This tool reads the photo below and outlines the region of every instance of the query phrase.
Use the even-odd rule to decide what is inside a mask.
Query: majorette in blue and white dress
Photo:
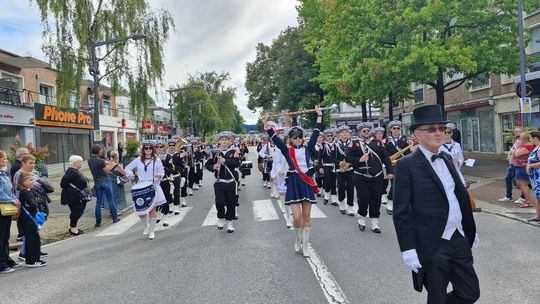
[[[308,201],[314,204],[317,202],[314,191],[314,188],[302,180],[292,163],[288,147],[277,135],[276,137],[273,129],[268,129],[267,133],[271,139],[280,150],[288,163],[289,169],[286,179],[286,185],[287,189],[285,199],[285,204],[288,205]],[[310,161],[310,152],[313,150],[320,132],[321,124],[317,122],[306,147],[295,147],[295,153],[297,162],[300,170],[311,178],[313,177],[314,171],[313,166]]]
[[[163,191],[160,185],[161,177],[155,177],[156,174],[162,176],[165,174],[164,169],[162,162],[159,158],[147,159],[143,163],[140,157],[138,157],[131,162],[131,163],[127,165],[125,169],[126,175],[129,178],[134,175],[133,171],[136,170],[137,176],[139,182],[146,181],[153,181],[155,188],[156,192],[153,205],[158,206],[166,203],[166,199]]]

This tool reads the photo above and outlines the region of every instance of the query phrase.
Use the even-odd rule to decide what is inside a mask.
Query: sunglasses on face
[[[399,130],[402,128],[398,127],[393,127],[392,130]]]
[[[298,136],[293,136],[290,138],[294,140],[295,139],[303,139],[302,135],[296,135]]]
[[[159,148],[163,148],[165,146],[161,145],[159,145],[155,147]]]
[[[177,145],[174,144],[168,144],[169,147],[173,147]]]
[[[424,128],[420,128],[417,130],[424,131],[425,131],[429,133],[434,133],[438,130],[439,132],[443,133],[448,129],[444,126],[439,126],[441,127],[434,127]]]
[[[144,148],[143,146],[143,150],[153,150],[153,147],[149,146],[145,146]]]
[[[447,130],[446,129],[445,134],[450,135],[454,132],[451,130]]]
[[[366,133],[370,132],[370,130],[368,129],[363,129],[359,132]]]

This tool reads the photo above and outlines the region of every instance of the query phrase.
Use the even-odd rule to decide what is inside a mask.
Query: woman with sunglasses
[[[323,146],[322,157],[322,163],[324,178],[324,192],[323,190],[324,198],[324,204],[327,205],[330,199],[332,205],[338,206],[336,174],[335,169],[334,157],[335,149],[334,129],[326,129],[324,132],[325,137]]]
[[[464,158],[462,150],[461,145],[453,140],[453,130],[457,127],[452,123],[447,123],[446,126],[446,130],[444,136],[445,141],[439,150],[446,153],[450,155],[452,159],[457,171],[460,172],[462,164],[464,163]]]
[[[295,126],[289,129],[287,133],[289,139],[290,148],[277,136],[272,128],[267,128],[268,114],[262,116],[262,121],[265,126],[266,132],[270,138],[280,150],[288,163],[289,169],[286,178],[286,182],[287,188],[285,198],[285,205],[290,205],[293,215],[293,224],[295,231],[296,239],[294,247],[296,252],[300,252],[301,248],[304,257],[309,257],[309,241],[311,218],[311,205],[317,202],[315,195],[319,190],[312,178],[314,173],[312,164],[310,162],[310,153],[314,148],[319,135],[322,121],[322,112],[318,106],[315,109],[318,115],[315,126],[308,143],[307,147],[304,146],[304,137],[305,131],[300,126]]]
[[[143,141],[142,146],[141,156],[132,161],[125,169],[126,176],[132,180],[134,180],[137,176],[138,182],[147,181],[152,181],[155,188],[155,196],[152,204],[146,214],[139,214],[140,219],[144,227],[143,235],[148,235],[148,239],[153,240],[155,237],[154,230],[157,219],[156,207],[166,203],[167,202],[163,191],[160,185],[161,179],[164,175],[164,168],[162,162],[156,154],[155,145],[154,141]]]

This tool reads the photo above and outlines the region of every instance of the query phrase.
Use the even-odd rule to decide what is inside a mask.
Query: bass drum
[[[134,209],[137,215],[147,215],[154,206],[154,201],[156,194],[156,190],[154,184],[150,181],[143,181],[132,186],[131,192]]]

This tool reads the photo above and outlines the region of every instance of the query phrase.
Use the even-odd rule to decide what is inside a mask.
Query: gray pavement
[[[261,188],[260,175],[255,170],[240,194],[240,220],[235,223],[236,231],[232,234],[216,230],[214,226],[201,226],[213,204],[212,177],[205,172],[204,186],[188,201],[192,209],[179,224],[165,231],[158,231],[155,240],[149,241],[142,236],[142,227],[138,223],[122,234],[110,236],[97,236],[105,227],[75,238],[46,246],[48,267],[36,269],[22,268],[11,274],[0,276],[3,303],[258,303],[328,303],[307,260],[293,251],[293,232],[287,229],[279,211],[280,220],[270,221],[254,221],[252,200],[269,199],[269,190]],[[358,231],[355,219],[340,214],[336,206],[317,204],[327,218],[314,219],[311,243],[347,298],[350,303],[425,303],[426,295],[415,292],[412,288],[411,275],[402,262],[391,218],[383,213],[381,220],[382,235]],[[537,303],[540,291],[537,286],[538,274],[535,268],[540,262],[539,229],[492,213],[475,213],[481,243],[479,248],[473,252],[481,286],[481,303]],[[36,292],[27,292],[28,286],[36,286]],[[277,202],[273,199],[274,208],[278,210]]]

